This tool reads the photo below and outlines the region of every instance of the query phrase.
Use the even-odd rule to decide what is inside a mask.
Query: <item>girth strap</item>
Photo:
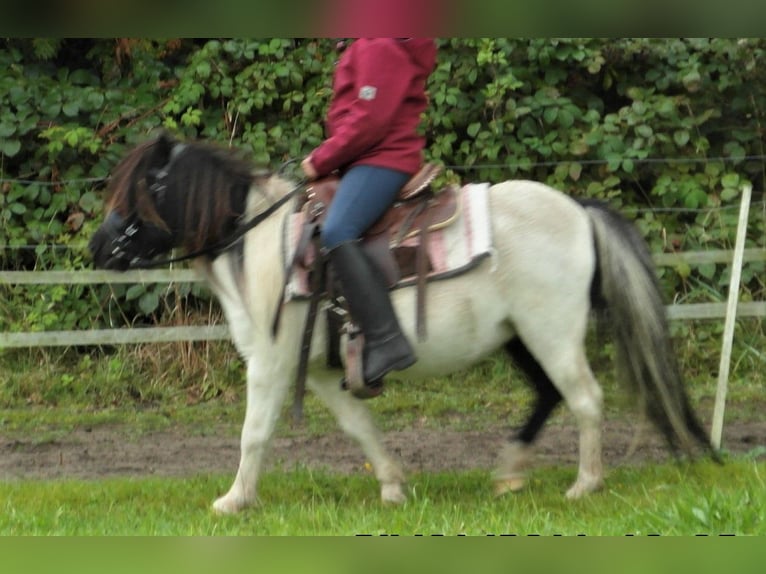
[[[315,249],[317,254],[317,258],[321,258],[318,242],[316,240],[318,229],[318,220],[316,217],[303,225],[297,247],[285,269],[284,278],[274,317],[272,324],[272,337],[276,337],[278,332],[281,318],[281,314],[284,303],[287,286],[290,282],[293,271],[299,260],[306,251],[309,243],[313,241]],[[312,289],[312,294],[316,294],[316,289]]]
[[[416,330],[419,341],[424,341],[427,336],[425,307],[426,305],[426,295],[428,264],[428,241],[429,235],[428,230],[430,223],[430,211],[427,210],[420,229],[420,240],[416,254],[417,283],[416,292]]]
[[[322,298],[326,267],[324,257],[317,255],[311,277],[311,296],[309,300],[309,306],[304,327],[299,357],[298,370],[296,374],[293,405],[291,411],[294,424],[300,424],[303,416],[303,401],[305,394],[306,382],[311,345],[319,304]],[[315,245],[319,254],[319,240],[317,235],[312,235],[311,239]]]

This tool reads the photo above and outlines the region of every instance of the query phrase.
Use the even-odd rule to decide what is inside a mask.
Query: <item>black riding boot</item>
[[[388,289],[383,276],[374,263],[370,261],[358,242],[352,241],[341,244],[330,251],[330,261],[341,287],[341,291],[348,304],[352,318],[357,322],[365,337],[363,353],[363,376],[366,385],[379,386],[383,376],[391,370],[403,370],[416,362],[416,358],[410,345],[402,332],[390,300]]]

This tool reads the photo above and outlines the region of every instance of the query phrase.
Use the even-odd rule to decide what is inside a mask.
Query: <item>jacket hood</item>
[[[403,38],[398,40],[401,46],[409,55],[412,62],[425,73],[430,73],[435,65],[437,49],[433,38]]]

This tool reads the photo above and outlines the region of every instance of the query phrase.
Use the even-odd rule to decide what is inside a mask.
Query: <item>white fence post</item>
[[[711,443],[717,450],[721,445],[724,413],[727,390],[734,330],[736,318],[742,265],[752,187],[746,184],[742,190],[742,196],[731,273],[720,362],[711,433]]]

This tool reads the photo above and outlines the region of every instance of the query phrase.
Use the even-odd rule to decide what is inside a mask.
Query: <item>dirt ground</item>
[[[228,431],[199,437],[182,430],[168,430],[135,435],[125,428],[100,427],[89,430],[77,430],[53,440],[41,442],[33,437],[25,439],[0,436],[0,480],[126,477],[163,476],[184,477],[205,474],[235,473],[239,456],[239,440]],[[509,432],[507,428],[488,431],[458,431],[423,429],[387,432],[385,441],[391,452],[399,456],[408,473],[493,468],[496,454]],[[357,445],[339,432],[319,437],[298,433],[293,436],[274,438],[269,459],[270,467],[289,469],[298,466],[322,468],[341,473],[364,472],[365,458]],[[640,433],[637,447],[630,457],[626,456],[637,434],[635,426],[626,422],[606,422],[604,430],[604,457],[607,467],[670,460],[671,456],[658,436],[650,429]],[[538,442],[537,466],[577,463],[577,436],[574,426],[567,424],[548,425]],[[733,453],[751,453],[763,459],[766,445],[766,422],[732,422],[725,425],[723,447]]]

